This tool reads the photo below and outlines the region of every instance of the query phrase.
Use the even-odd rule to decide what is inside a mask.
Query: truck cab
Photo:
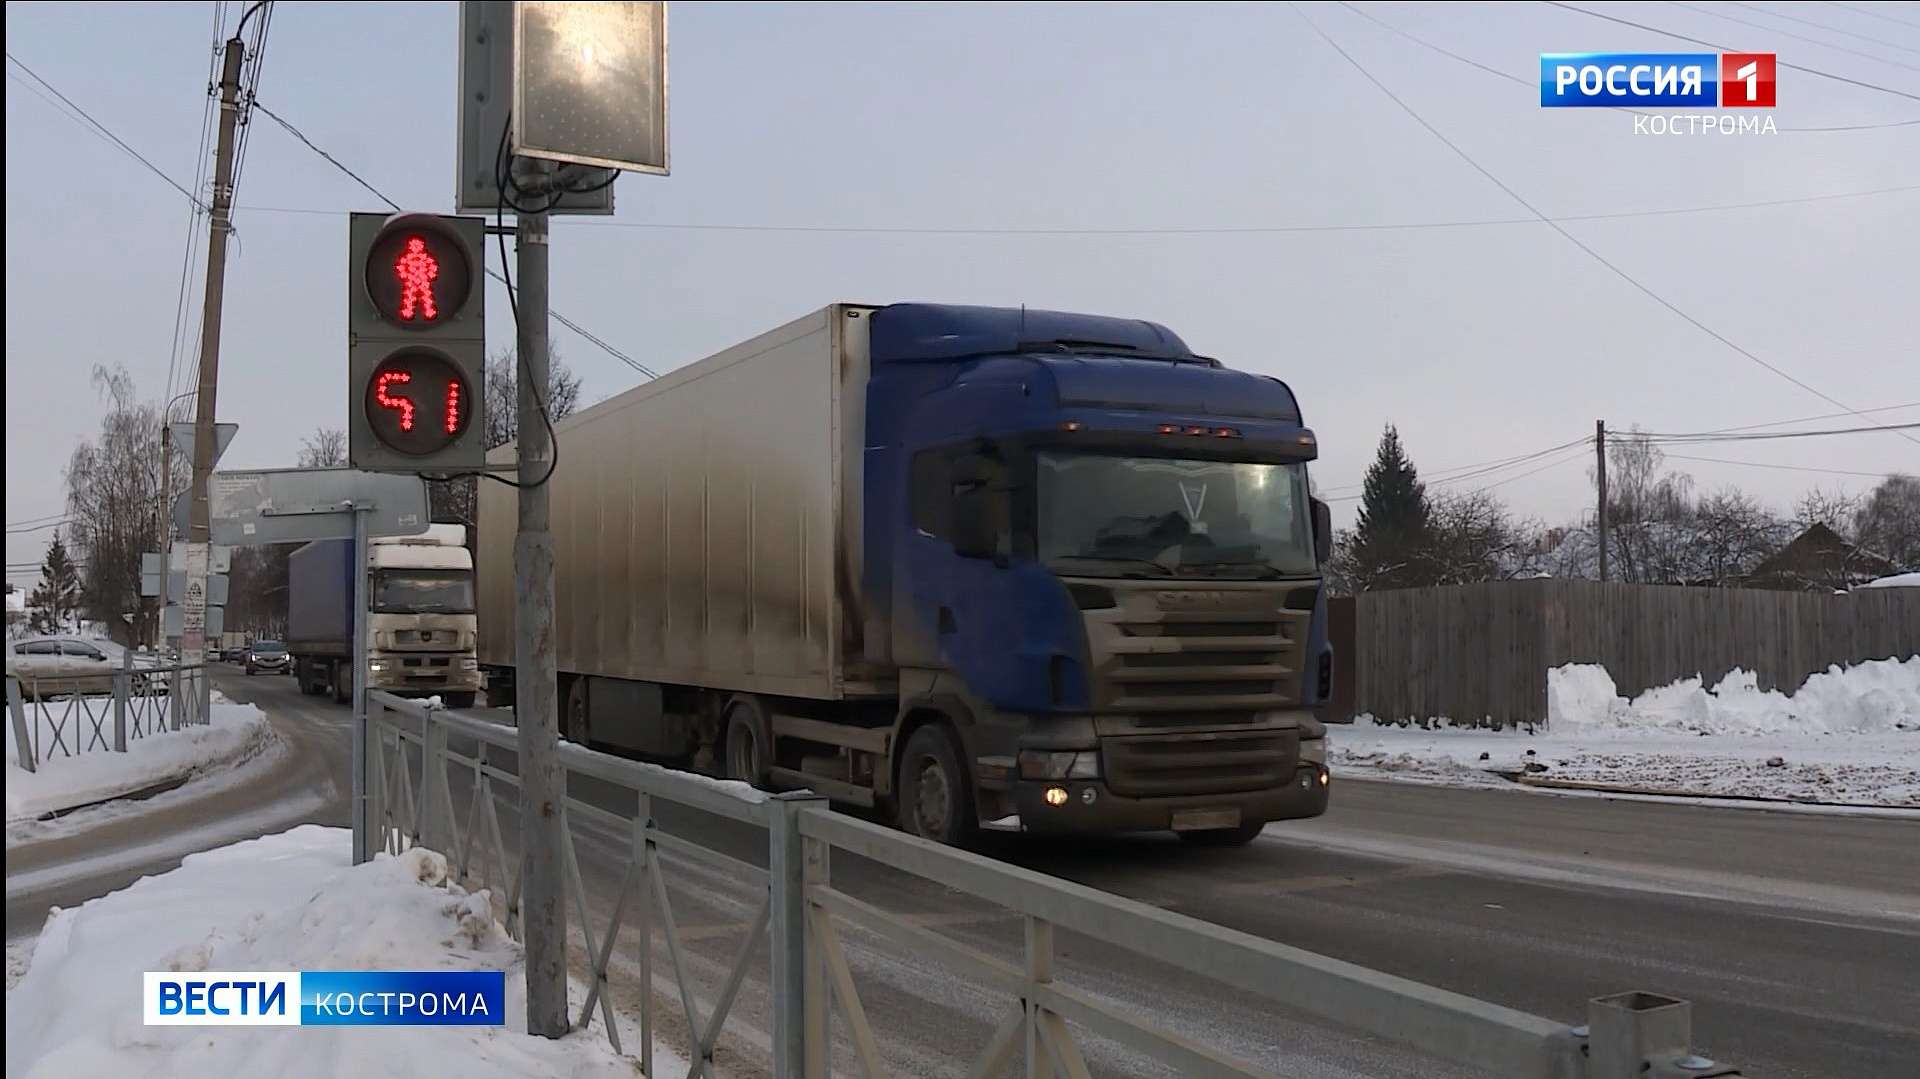
[[[1027,831],[1175,830],[1200,842],[1244,842],[1267,821],[1318,815],[1328,799],[1324,728],[1311,713],[1331,680],[1320,569],[1330,536],[1325,506],[1311,498],[1306,466],[1318,449],[1290,389],[1276,378],[1225,369],[1155,323],[1049,312],[898,304],[872,316],[866,465],[867,605],[891,613],[884,636],[867,635],[868,659],[898,668],[902,753],[894,777],[902,825],[927,835],[951,836],[954,812],[986,822],[1015,817]],[[973,800],[952,797],[956,782],[974,788]],[[937,723],[942,735],[916,736],[925,723]],[[949,773],[958,756],[972,781]]]

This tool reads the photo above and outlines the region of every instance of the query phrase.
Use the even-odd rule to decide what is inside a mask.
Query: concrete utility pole
[[[565,886],[563,867],[565,776],[557,755],[558,729],[555,644],[553,635],[554,563],[548,486],[555,453],[542,409],[549,381],[549,214],[520,212],[517,216],[518,483],[518,532],[515,542],[516,711],[522,797],[523,920],[530,1034],[557,1038],[568,1033]],[[554,167],[547,161],[528,161],[523,197],[544,201]]]
[[[210,534],[209,482],[215,456],[215,414],[226,248],[230,228],[235,137],[239,111],[239,82],[245,48],[238,32],[225,43],[220,90],[220,122],[216,146],[215,177],[210,215],[210,229],[192,461],[186,592],[183,604],[182,662],[201,662],[205,654],[204,618]],[[211,686],[202,678],[203,695]]]
[[[1598,564],[1599,581],[1605,582],[1608,578],[1607,474],[1606,433],[1604,420],[1596,420],[1597,508],[1596,520],[1599,549]]]

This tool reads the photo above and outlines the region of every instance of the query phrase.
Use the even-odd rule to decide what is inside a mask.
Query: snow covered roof
[[[1883,577],[1857,586],[1862,588],[1920,587],[1920,572],[1911,572]]]

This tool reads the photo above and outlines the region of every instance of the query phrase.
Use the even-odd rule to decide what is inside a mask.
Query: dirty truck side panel
[[[857,493],[859,423],[865,379],[864,334],[851,341],[843,323],[858,320],[862,307],[829,307],[590,408],[556,425],[560,465],[552,480],[557,668],[570,673],[827,700],[844,695],[846,656],[859,656],[858,495],[847,495],[849,470]],[[514,664],[513,546],[517,525],[516,492],[499,484],[483,484],[480,502],[480,657],[485,665]],[[510,463],[511,446],[494,456]]]

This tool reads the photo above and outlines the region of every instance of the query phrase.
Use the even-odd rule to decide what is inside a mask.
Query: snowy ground
[[[1920,808],[1920,658],[1877,661],[1815,674],[1792,695],[1756,689],[1751,673],[1735,670],[1711,688],[1694,678],[1649,691],[1630,701],[1617,696],[1611,679],[1599,667],[1571,665],[1549,672],[1548,723],[1535,733],[1456,728],[1443,719],[1401,726],[1380,723],[1368,715],[1331,733],[1330,760],[1339,771],[1370,777],[1464,786],[1565,785],[1664,795],[1726,797],[1853,806]]]
[[[233,703],[215,692],[211,723],[129,740],[126,754],[98,748],[75,757],[50,756],[32,773],[20,767],[12,724],[6,724],[5,808],[8,824],[83,805],[118,797],[173,780],[248,760],[272,744],[273,734],[262,711],[252,705]],[[76,739],[69,733],[68,744],[85,743],[87,739]]]
[[[637,1061],[614,1054],[597,1026],[556,1041],[526,1036],[522,951],[494,919],[486,892],[468,893],[447,879],[445,858],[424,849],[351,867],[349,833],[312,825],[186,857],[180,868],[50,917],[22,978],[8,989],[6,1005],[6,1073],[24,1079],[81,1079],[135,1075],[269,1075],[280,1077],[438,1075],[458,1070],[465,1079],[529,1076],[636,1076]],[[506,970],[507,1016],[505,1027],[310,1027],[145,1027],[141,1021],[142,970]],[[683,1075],[687,1065],[656,1046],[656,1070]],[[10,983],[17,958],[9,945]]]

